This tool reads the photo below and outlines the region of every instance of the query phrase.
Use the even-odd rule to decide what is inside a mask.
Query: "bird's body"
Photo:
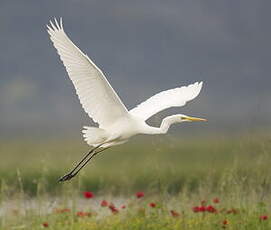
[[[124,143],[131,137],[135,135],[143,133],[147,126],[147,124],[143,121],[139,119],[128,113],[125,115],[118,119],[105,129],[89,127],[85,126],[83,130],[83,135],[87,143],[92,146],[97,146],[103,143],[103,147],[107,147]]]
[[[85,126],[83,130],[83,135],[87,143],[92,146],[97,146],[103,143],[103,147],[108,147],[114,145],[122,144],[126,142],[130,137],[140,134],[161,134],[164,132],[158,128],[149,126],[146,122],[134,116],[128,112],[126,116],[124,116],[117,120],[105,129],[89,127]],[[91,136],[91,134],[94,130],[95,134],[93,132]]]
[[[94,156],[98,153],[97,149],[105,149],[112,146],[124,143],[137,134],[165,134],[173,123],[179,123],[187,121],[205,121],[205,119],[192,117],[180,114],[169,116],[163,119],[160,127],[155,127],[149,126],[146,122],[150,117],[159,112],[168,108],[183,106],[189,101],[197,97],[202,87],[202,82],[175,88],[158,93],[129,111],[127,109],[111,86],[102,72],[91,60],[88,56],[83,53],[78,47],[73,44],[64,31],[61,18],[59,24],[56,19],[54,23],[50,21],[50,26],[47,26],[50,37],[67,71],[69,76],[73,83],[82,106],[87,113],[93,120],[99,124],[99,127],[91,127],[85,126],[82,132],[85,140],[89,145],[94,147],[70,173],[61,178],[61,181],[70,179],[77,174],[82,167]],[[80,166],[79,170],[74,174],[74,170]],[[92,153],[89,159],[86,158]],[[83,162],[83,166],[79,165]]]

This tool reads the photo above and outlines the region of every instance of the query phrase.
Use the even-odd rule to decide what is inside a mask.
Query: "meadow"
[[[134,229],[265,229],[271,229],[271,224],[269,219],[271,212],[270,182],[271,168],[271,138],[269,134],[251,134],[219,136],[205,136],[194,139],[170,135],[162,138],[156,137],[138,138],[124,145],[115,147],[105,152],[99,156],[80,173],[78,177],[66,183],[58,183],[57,179],[69,170],[76,161],[88,150],[88,146],[80,140],[67,139],[29,140],[25,139],[15,140],[1,140],[0,145],[0,175],[1,181],[0,190],[0,229]]]

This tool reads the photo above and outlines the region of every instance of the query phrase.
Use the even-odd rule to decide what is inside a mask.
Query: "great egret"
[[[90,58],[81,51],[69,38],[64,31],[61,17],[59,23],[55,18],[55,22],[50,21],[50,25],[47,25],[48,31],[50,38],[60,57],[67,71],[70,78],[73,83],[82,106],[86,112],[93,120],[99,124],[99,127],[91,127],[85,126],[82,132],[85,140],[89,145],[93,147],[71,171],[58,180],[63,181],[69,180],[75,176],[95,155],[111,146],[118,145],[126,142],[131,137],[138,134],[165,134],[171,125],[175,123],[198,121],[206,121],[206,119],[187,116],[182,114],[172,115],[163,119],[160,127],[151,127],[145,121],[155,114],[170,107],[184,106],[189,101],[197,97],[202,87],[202,82],[196,82],[196,83],[168,90],[158,93],[129,111],[127,109],[111,86],[102,72],[93,62]]]

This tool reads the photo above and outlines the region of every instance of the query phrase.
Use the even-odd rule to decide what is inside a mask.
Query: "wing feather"
[[[50,26],[47,25],[49,35],[67,71],[69,76],[73,83],[82,106],[86,112],[95,122],[99,123],[99,127],[105,127],[111,124],[120,117],[128,113],[126,108],[114,90],[111,86],[102,72],[92,61],[89,57],[82,52],[67,36],[63,28],[62,20],[61,18],[59,23],[55,18],[55,22],[50,21]]]
[[[180,87],[163,91],[151,97],[147,100],[136,106],[136,107],[129,111],[129,113],[133,115],[142,119],[146,120],[155,114],[161,111],[171,107],[175,107],[184,106],[188,101],[192,100],[196,97],[198,96],[202,87],[202,82],[196,82],[196,83],[185,86]]]

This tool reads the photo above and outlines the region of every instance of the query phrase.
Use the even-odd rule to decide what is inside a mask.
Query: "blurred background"
[[[1,30],[0,45],[0,112],[0,134],[4,137],[8,135],[55,135],[79,133],[82,125],[88,125],[90,120],[81,108],[72,85],[48,37],[45,25],[54,17],[63,17],[65,30],[70,37],[84,52],[88,54],[103,71],[128,108],[132,107],[156,93],[169,88],[185,85],[198,81],[204,81],[204,86],[199,98],[176,111],[209,118],[208,124],[186,129],[200,132],[249,131],[256,128],[266,128],[271,122],[270,65],[271,16],[270,11],[271,4],[267,1],[203,1],[131,1],[120,0],[112,1],[97,0],[21,1],[12,1],[2,0],[0,10],[0,26]],[[155,123],[160,124],[159,115]]]
[[[42,164],[57,170],[59,162],[63,162],[63,170],[52,176],[52,181],[70,167],[72,162],[88,149],[81,136],[82,126],[93,124],[81,107],[72,84],[46,32],[46,24],[52,19],[62,17],[66,33],[103,71],[114,88],[129,109],[158,92],[203,80],[204,85],[199,97],[182,108],[168,110],[153,117],[149,122],[157,127],[164,116],[175,112],[208,118],[208,124],[186,124],[174,127],[167,136],[147,137],[139,138],[131,143],[112,151],[121,152],[116,159],[112,156],[96,162],[97,176],[112,162],[111,166],[116,166],[121,162],[126,165],[125,170],[139,155],[137,167],[145,158],[138,153],[148,153],[149,165],[152,173],[156,172],[152,167],[178,168],[177,162],[182,162],[182,166],[198,162],[195,167],[206,172],[211,161],[219,166],[226,162],[230,166],[241,148],[243,156],[250,163],[258,152],[266,152],[270,143],[269,133],[271,118],[270,70],[271,46],[270,12],[271,2],[262,0],[193,1],[187,0],[178,1],[142,0],[135,1],[119,0],[111,1],[99,0],[17,1],[1,0],[0,5],[0,115],[0,132],[1,142],[0,149],[1,163],[1,171],[11,167],[20,169],[24,172],[32,167],[40,168]],[[190,159],[184,160],[185,153],[196,153]],[[170,148],[174,154],[163,158]],[[124,168],[114,168],[120,176]],[[192,140],[196,140],[202,144],[197,148]],[[153,159],[157,159],[157,166],[152,166]],[[111,169],[107,175],[114,177]],[[141,172],[145,175],[140,167],[134,169]],[[183,155],[178,154],[183,147]],[[141,142],[147,144],[138,147]],[[59,161],[54,161],[57,154]],[[202,157],[206,161],[199,161]],[[243,137],[235,139],[238,135]]]

